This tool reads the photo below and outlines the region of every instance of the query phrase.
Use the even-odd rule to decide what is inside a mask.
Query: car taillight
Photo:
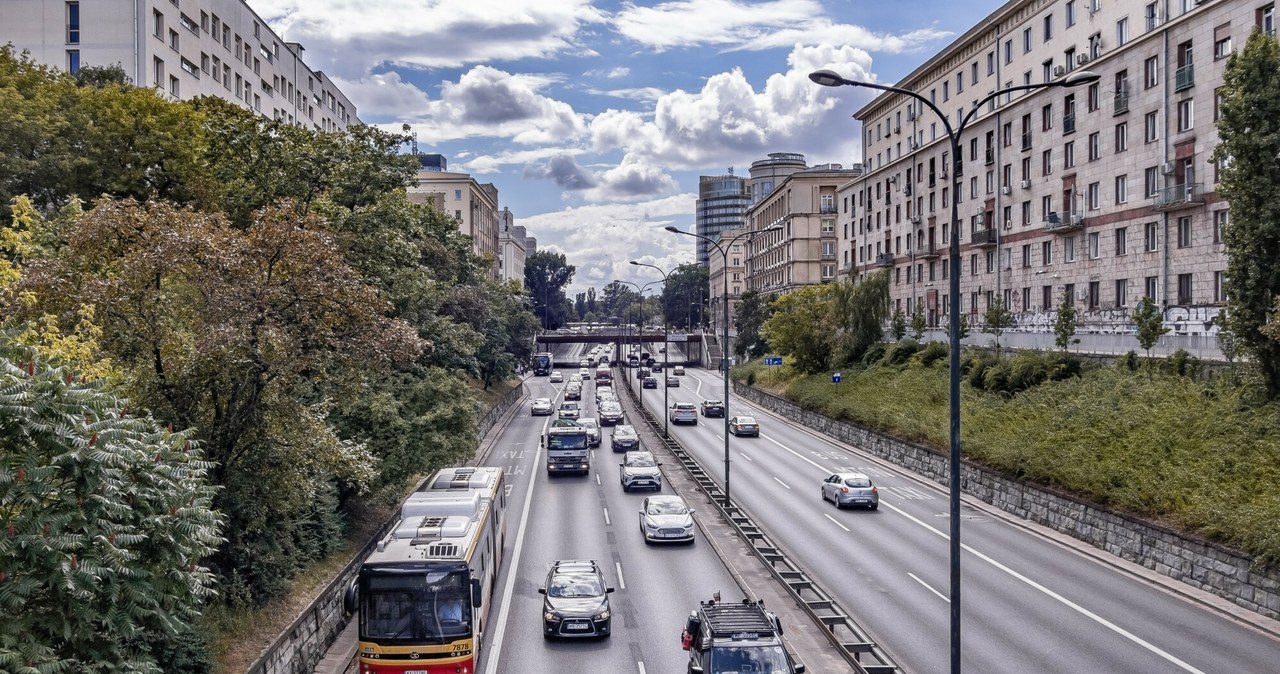
[[[848,493],[849,491],[848,487],[841,486],[841,493]]]
[[[874,494],[878,494],[878,488],[874,486],[871,489],[871,493]]]

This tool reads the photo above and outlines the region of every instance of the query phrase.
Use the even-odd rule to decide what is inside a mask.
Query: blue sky
[[[564,0],[248,0],[284,39],[303,43],[308,63],[334,78],[355,103],[362,121],[398,132],[406,122],[416,132],[420,151],[444,153],[453,169],[497,185],[501,200],[544,248],[562,252],[577,270],[571,293],[615,280],[650,281],[657,272],[627,264],[631,258],[669,268],[694,260],[693,239],[662,231],[668,225],[692,229],[698,176],[725,173],[730,167],[745,177],[751,162],[771,152],[802,152],[811,164],[860,162],[859,129],[850,116],[871,97],[869,91],[820,88],[807,80],[808,72],[828,67],[848,77],[895,82],[1001,5],[1004,0],[677,0],[659,3]]]

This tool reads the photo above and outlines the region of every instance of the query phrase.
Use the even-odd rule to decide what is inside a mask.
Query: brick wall
[[[1064,533],[1120,557],[1226,599],[1242,607],[1274,619],[1280,619],[1280,573],[1252,570],[1252,559],[1241,552],[1106,509],[1095,504],[1034,484],[1008,478],[966,461],[962,464],[961,479],[963,491],[1011,514]],[[898,440],[854,424],[832,419],[773,395],[735,382],[736,393],[782,416],[842,442],[868,451],[890,462],[946,485],[948,456],[939,450]]]

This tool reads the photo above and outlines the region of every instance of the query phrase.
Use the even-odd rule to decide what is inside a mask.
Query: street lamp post
[[[661,381],[664,393],[664,438],[669,439],[669,387],[666,378],[670,376],[668,356],[669,351],[668,336],[668,321],[664,307],[663,320],[664,341],[663,346],[663,367],[664,377]],[[630,265],[653,268],[662,274],[664,290],[670,273],[654,265],[631,260]]]
[[[642,286],[633,282],[619,280],[615,280],[615,283],[630,285],[636,288],[639,295],[640,318],[639,323],[638,342],[637,346],[639,352],[643,352],[643,304],[644,298],[643,294],[644,290],[658,281],[654,281],[647,283]],[[639,385],[639,397],[641,410],[644,410],[643,395],[643,381]]]
[[[723,505],[726,510],[731,507],[730,484],[729,419],[729,400],[730,396],[729,375],[729,362],[727,354],[729,321],[728,313],[729,299],[729,281],[727,261],[729,250],[737,240],[745,237],[749,239],[759,234],[782,230],[783,226],[776,224],[757,231],[747,231],[729,239],[728,244],[723,246],[723,239],[718,240],[698,233],[681,230],[673,226],[668,226],[664,229],[673,233],[692,236],[706,241],[721,253],[723,262],[722,272],[724,285],[722,296],[723,305],[721,310],[723,322],[722,361],[722,372],[724,384],[724,489]]]
[[[948,300],[950,304],[949,322],[950,352],[949,411],[950,433],[949,441],[950,591],[950,670],[952,674],[961,674],[960,499],[961,490],[959,433],[960,425],[960,337],[959,330],[961,317],[960,298],[960,260],[958,198],[962,189],[962,150],[960,138],[966,127],[986,103],[1011,92],[1033,90],[1055,87],[1075,87],[1099,81],[1100,75],[1086,70],[1076,72],[1060,80],[1009,87],[993,91],[976,103],[953,129],[948,117],[929,98],[911,90],[887,85],[849,80],[830,70],[813,71],[808,77],[816,84],[833,87],[842,86],[862,87],[901,94],[915,99],[935,113],[942,123],[951,147],[952,168],[951,229],[948,249],[950,278]]]

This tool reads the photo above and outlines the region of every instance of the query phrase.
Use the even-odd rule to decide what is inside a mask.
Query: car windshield
[[[678,403],[675,405],[675,409],[680,410],[694,410],[695,406],[691,403]]]
[[[577,403],[569,402],[565,402],[567,403],[562,403],[561,408],[563,410],[577,410],[578,408]]]
[[[656,467],[656,460],[649,454],[646,453],[642,454],[627,455],[626,464],[629,467]]]
[[[711,649],[710,672],[714,674],[784,674],[790,670],[781,646],[716,646]]]
[[[683,502],[676,500],[653,500],[648,503],[647,513],[651,515],[676,515],[688,513],[688,508]]]
[[[597,575],[589,572],[572,572],[568,573],[559,573],[553,576],[547,590],[548,596],[562,598],[584,598],[595,597],[604,595],[604,589]]]
[[[579,425],[590,429],[594,429],[598,428],[597,421],[591,417],[587,419],[583,419],[579,421]]]
[[[414,643],[446,643],[460,636],[469,634],[472,611],[469,600],[469,584],[466,572],[460,570],[446,573],[431,572],[408,574],[369,575],[362,579],[360,622],[362,636],[384,640],[401,640]]]
[[[755,419],[751,417],[738,417],[738,423],[744,425],[752,425],[756,423]]]
[[[845,486],[860,488],[866,488],[871,486],[871,482],[869,478],[861,477],[856,478],[849,478],[844,481]]]
[[[704,401],[704,405],[709,406],[717,406],[717,407],[722,405],[721,401],[717,400],[707,400],[709,401]]]

